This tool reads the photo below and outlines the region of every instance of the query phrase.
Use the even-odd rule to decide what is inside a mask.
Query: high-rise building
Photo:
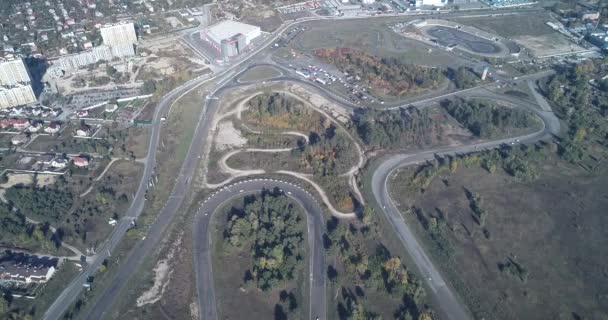
[[[31,80],[29,73],[25,65],[24,61],[20,58],[13,58],[11,59],[4,59],[0,60],[0,86],[13,86],[18,84],[27,83],[29,84]]]
[[[27,68],[24,62],[21,58],[0,59],[0,109],[2,109],[32,103],[37,101],[31,85],[31,78]]]
[[[98,46],[86,51],[70,55],[60,57],[52,61],[52,66],[46,71],[52,74],[60,75],[67,71],[74,71],[86,66],[102,61],[110,61],[116,58],[121,58],[133,56],[135,55],[134,45],[130,44],[123,44],[110,47],[105,45]]]
[[[0,87],[0,109],[3,109],[33,103],[37,101],[31,85],[19,85],[12,87]]]
[[[137,43],[137,37],[134,26],[133,22],[120,22],[120,23],[105,25],[100,30],[104,45],[113,46],[128,44],[133,44]]]

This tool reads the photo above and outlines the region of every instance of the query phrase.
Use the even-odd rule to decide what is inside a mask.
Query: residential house
[[[44,132],[51,134],[53,134],[59,132],[61,125],[59,122],[50,122],[48,126],[44,129]]]
[[[30,123],[28,119],[14,119],[12,126],[16,129],[19,130],[23,130],[27,129],[30,125]]]
[[[46,166],[50,165],[55,158],[55,155],[53,154],[45,154],[38,157],[36,162],[41,165],[45,165]]]
[[[81,118],[84,117],[88,116],[88,114],[89,114],[87,110],[81,110],[76,112],[77,117]]]
[[[91,127],[85,124],[82,124],[76,131],[76,136],[81,137],[88,137],[91,133]]]
[[[12,126],[12,120],[14,119],[3,119],[1,120],[0,121],[0,128],[5,129]]]
[[[18,134],[14,136],[13,136],[11,140],[12,145],[20,145],[25,143],[29,141],[29,139],[28,135],[24,134]]]
[[[86,167],[89,165],[89,161],[87,158],[83,157],[75,157],[71,159],[73,160],[72,161],[76,167]]]
[[[58,258],[41,257],[33,255],[29,255],[24,253],[15,253],[8,251],[5,255],[0,256],[0,282],[29,283],[43,283],[49,280],[54,274],[58,266],[59,262]]]
[[[60,157],[56,157],[58,158],[53,159],[50,164],[51,167],[59,169],[61,168],[65,168],[66,167],[68,163],[67,159]]]
[[[26,129],[30,132],[34,133],[39,131],[43,127],[41,122],[36,122],[32,124]]]

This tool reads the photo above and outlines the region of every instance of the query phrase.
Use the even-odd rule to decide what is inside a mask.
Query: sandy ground
[[[221,151],[237,147],[241,147],[247,145],[247,139],[244,138],[239,130],[235,128],[232,121],[223,121],[218,124],[216,137],[215,140],[215,145],[216,149]]]
[[[150,51],[149,55],[145,57],[138,55],[131,57],[120,62],[110,62],[109,65],[124,64],[125,61],[129,61],[128,66],[128,70],[137,66],[137,72],[131,75],[128,83],[118,84],[111,81],[107,85],[94,87],[89,81],[88,86],[81,88],[72,87],[72,80],[77,76],[85,78],[107,76],[106,63],[103,63],[98,67],[91,71],[87,70],[79,70],[73,73],[68,73],[66,77],[47,80],[56,85],[59,91],[66,95],[94,89],[109,89],[116,86],[132,86],[139,85],[138,75],[142,72],[151,73],[162,75],[171,75],[175,73],[187,70],[196,71],[202,71],[208,67],[202,60],[195,58],[190,59],[186,57],[195,57],[191,50],[180,42],[172,42],[150,45],[146,45],[141,48]]]
[[[350,116],[350,111],[344,107],[341,106],[334,103],[332,103],[320,95],[312,92],[301,86],[296,84],[291,84],[288,89],[291,93],[296,95],[299,100],[305,99],[311,106],[314,106],[314,109],[321,109],[327,112],[334,118],[339,121],[343,124],[347,123]]]
[[[570,42],[562,36],[558,34],[554,35],[542,36],[527,36],[513,37],[514,40],[523,46],[531,50],[534,55],[538,57],[549,55],[559,54],[583,50],[584,48]]]
[[[137,307],[141,307],[145,305],[155,303],[161,299],[165,290],[169,283],[172,272],[170,264],[173,259],[176,250],[181,245],[182,237],[180,236],[171,248],[166,258],[158,261],[154,269],[155,274],[154,283],[151,288],[142,293],[137,300]]]

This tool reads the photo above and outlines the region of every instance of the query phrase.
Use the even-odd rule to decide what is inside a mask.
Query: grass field
[[[474,312],[477,318],[496,319],[605,319],[608,315],[606,293],[608,289],[606,258],[608,251],[603,244],[608,240],[606,229],[608,218],[604,213],[608,203],[608,172],[604,169],[597,173],[590,173],[579,167],[557,159],[553,153],[539,165],[540,177],[535,181],[523,182],[499,170],[493,175],[478,167],[461,168],[454,173],[446,172],[433,179],[423,194],[406,186],[415,168],[403,170],[391,180],[391,193],[401,209],[407,222],[417,231],[434,258]],[[431,220],[438,224],[445,245],[442,250],[422,226],[419,212],[408,208],[421,208]],[[479,206],[488,214],[482,227],[474,219],[470,193],[479,196]]]
[[[304,319],[308,309],[308,301],[306,297],[308,290],[308,272],[309,260],[308,256],[309,252],[308,248],[304,249],[306,258],[301,262],[295,278],[268,291],[263,291],[254,287],[246,286],[243,281],[244,271],[252,269],[252,257],[247,245],[243,246],[242,250],[229,249],[223,234],[227,224],[227,213],[234,208],[242,208],[244,198],[238,198],[229,203],[218,211],[214,218],[215,222],[212,227],[212,241],[213,247],[212,260],[214,273],[217,305],[219,319],[274,319],[274,308],[280,299],[279,295],[281,291],[294,292],[298,307],[289,317],[296,319]],[[301,227],[306,234],[306,220],[300,207],[298,207],[299,214],[303,217]]]
[[[313,49],[342,47],[362,50],[374,55],[384,57],[394,57],[399,58],[408,63],[431,66],[443,66],[454,65],[456,58],[451,55],[415,40],[408,39],[388,29],[397,20],[377,19],[369,19],[363,24],[357,20],[348,20],[331,22],[327,21],[310,22],[311,28],[302,32],[290,42],[289,47],[295,50],[310,53]]]

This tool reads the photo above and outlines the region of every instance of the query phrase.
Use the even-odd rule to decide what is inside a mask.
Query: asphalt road
[[[226,81],[231,79],[249,58],[263,50],[290,26],[301,22],[296,22],[284,26],[266,43],[250,53],[239,62],[220,72],[215,76],[204,75],[188,82],[176,88],[164,96],[156,109],[151,127],[151,138],[149,142],[148,153],[144,163],[144,172],[137,191],[128,210],[114,229],[106,242],[100,246],[97,253],[79,275],[71,281],[44,314],[43,319],[59,319],[78,297],[89,277],[94,275],[104,260],[110,256],[112,252],[142,211],[144,207],[145,195],[150,180],[153,176],[156,163],[156,155],[160,139],[161,123],[161,117],[168,112],[173,102],[186,93],[205,82],[212,80],[219,80],[217,87],[221,88]],[[120,290],[125,286],[130,275],[141,263],[149,251],[154,248],[162,236],[162,232],[172,219],[180,205],[184,195],[190,184],[190,178],[198,162],[204,141],[209,129],[207,124],[201,125],[207,114],[213,114],[214,110],[208,111],[216,107],[214,100],[204,100],[207,105],[201,115],[188,153],[181,169],[172,193],[155,222],[150,228],[145,240],[136,245],[115,275],[110,286],[96,303],[87,319],[100,319],[110,308]]]
[[[92,257],[90,264],[68,285],[43,316],[43,319],[59,319],[76,299],[88,277],[94,274],[103,262],[111,253],[139,215],[143,209],[148,183],[153,176],[156,163],[156,155],[160,134],[161,124],[160,117],[167,112],[171,105],[178,97],[206,81],[223,77],[230,79],[233,70],[264,49],[286,30],[296,24],[312,20],[321,20],[317,18],[305,18],[282,26],[275,33],[264,45],[250,53],[236,64],[225,69],[216,76],[208,79],[204,76],[191,81],[173,90],[162,99],[155,113],[153,123],[148,155],[146,159],[143,177],[130,207],[113,231],[107,241],[99,248],[96,256]],[[204,138],[209,130],[208,124],[203,123],[207,116],[213,114],[216,106],[212,103],[207,103],[205,110],[201,115],[190,149],[178,176],[171,196],[155,222],[150,228],[145,240],[137,244],[115,275],[109,289],[105,291],[88,316],[89,319],[100,319],[108,311],[120,291],[126,284],[131,273],[138,268],[148,252],[154,248],[161,238],[165,228],[171,221],[190,185],[190,178],[193,171],[197,165]],[[400,228],[396,230],[402,239],[406,233],[410,235],[411,239],[405,239],[404,243],[408,250],[412,243],[418,244],[409,231]],[[437,294],[440,299],[440,303],[443,307],[443,291]],[[450,306],[450,295],[446,295],[446,305]],[[383,191],[374,184],[374,195],[378,191]],[[427,257],[428,266],[433,267]],[[438,288],[447,287],[443,285]],[[417,245],[418,250],[422,249]]]
[[[435,38],[441,44],[445,46],[456,45],[460,45],[475,53],[484,54],[495,54],[501,52],[501,47],[491,41],[463,31],[461,30],[450,27],[439,26],[435,26],[427,30],[427,34]]]
[[[307,215],[307,235],[309,254],[309,277],[309,319],[326,319],[326,290],[325,279],[326,269],[324,251],[322,244],[323,212],[314,197],[306,191],[294,184],[270,179],[256,179],[239,182],[223,188],[215,193],[202,204],[195,217],[194,230],[194,258],[197,283],[197,289],[201,319],[218,319],[214,280],[212,268],[212,255],[211,241],[212,235],[209,229],[214,213],[223,205],[232,199],[249,193],[258,192],[264,189],[270,189],[279,188],[286,195],[293,199],[303,208]]]
[[[560,122],[553,113],[534,108],[529,109],[534,112],[543,120],[543,128],[537,132],[515,138],[510,138],[464,146],[448,148],[440,148],[412,154],[403,154],[394,156],[382,162],[374,172],[372,178],[372,191],[377,202],[381,207],[387,221],[391,224],[426,284],[430,288],[432,298],[436,300],[441,309],[443,316],[447,319],[461,320],[471,318],[469,313],[428,256],[413,232],[407,224],[391,198],[388,189],[389,178],[396,169],[407,166],[422,163],[433,159],[437,156],[443,156],[470,153],[485,149],[491,149],[506,144],[532,143],[549,138],[553,135],[558,134],[560,130]]]
[[[160,139],[161,119],[161,115],[165,114],[173,101],[185,92],[199,85],[208,78],[204,76],[192,80],[173,90],[164,96],[155,112],[153,122],[151,126],[151,137],[149,143],[148,155],[145,160],[144,172],[136,193],[129,208],[122,219],[118,223],[106,242],[99,247],[97,254],[90,259],[89,263],[77,277],[73,279],[43,315],[43,319],[59,319],[65,313],[72,303],[76,300],[88,278],[96,272],[104,260],[109,257],[122,238],[142,211],[144,206],[145,196],[150,179],[153,177],[155,168],[157,148]]]

